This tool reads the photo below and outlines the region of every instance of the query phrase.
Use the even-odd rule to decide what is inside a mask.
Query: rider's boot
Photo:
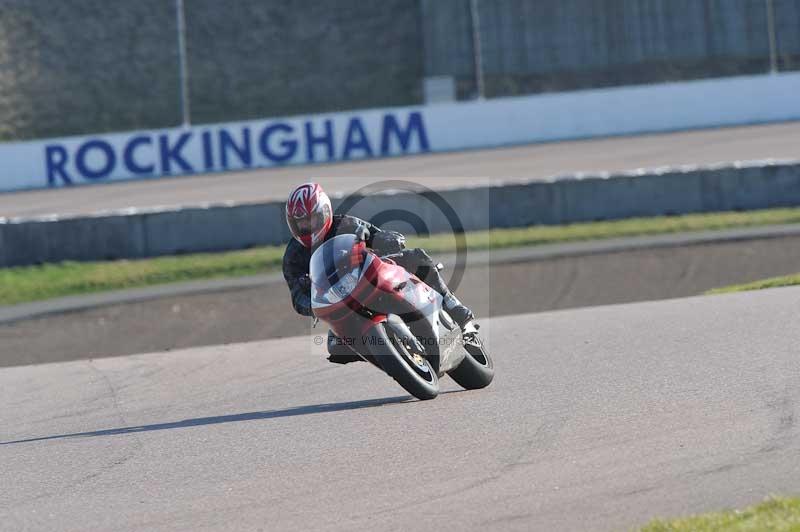
[[[341,364],[345,364],[363,361],[364,359],[356,354],[345,342],[331,331],[329,331],[328,334],[327,345],[329,354],[328,361],[332,363]]]
[[[450,316],[463,331],[466,325],[466,324],[475,319],[472,311],[467,307],[453,294],[448,290],[446,294],[443,297],[443,304],[444,308]]]

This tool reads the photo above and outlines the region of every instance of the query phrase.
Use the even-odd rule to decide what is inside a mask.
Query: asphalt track
[[[305,337],[156,354],[0,369],[0,528],[4,530],[454,530],[628,530],[656,516],[670,516],[752,504],[771,494],[800,494],[800,428],[797,423],[800,382],[797,360],[800,287],[742,294],[603,307],[492,319],[483,325],[498,368],[495,383],[484,391],[462,392],[449,380],[437,401],[413,402],[395,383],[365,364],[337,367],[322,361],[321,349]]]
[[[235,173],[137,181],[114,184],[0,194],[0,217],[48,215],[74,215],[136,207],[191,205],[229,201],[248,202],[284,199],[294,185],[313,178],[323,184],[329,191],[347,193],[380,179],[408,179],[435,188],[523,179],[540,179],[579,172],[596,173],[602,171],[616,172],[634,169],[764,159],[800,159],[800,121],[778,124],[540,144],[508,148],[393,158],[374,161],[269,169]]]

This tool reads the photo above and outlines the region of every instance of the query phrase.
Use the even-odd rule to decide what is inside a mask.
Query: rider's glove
[[[356,238],[360,241],[367,242],[370,237],[370,232],[368,228],[363,224],[359,224],[356,228],[354,232]]]
[[[404,235],[398,232],[389,230],[382,230],[373,237],[372,248],[381,256],[389,255],[399,253],[406,247],[406,241]]]

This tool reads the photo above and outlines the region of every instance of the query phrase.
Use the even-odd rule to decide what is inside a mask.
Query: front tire
[[[438,376],[422,353],[415,353],[413,346],[401,331],[396,331],[391,324],[384,323],[374,327],[374,333],[383,347],[380,353],[374,352],[373,355],[382,369],[407,391],[416,398],[422,400],[428,400],[436,398],[439,392],[439,385]]]

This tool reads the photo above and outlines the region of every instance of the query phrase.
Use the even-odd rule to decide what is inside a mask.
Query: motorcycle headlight
[[[338,283],[330,288],[331,290],[338,300],[343,299],[352,293],[356,286],[359,278],[357,270],[352,270],[345,275],[340,277]]]

